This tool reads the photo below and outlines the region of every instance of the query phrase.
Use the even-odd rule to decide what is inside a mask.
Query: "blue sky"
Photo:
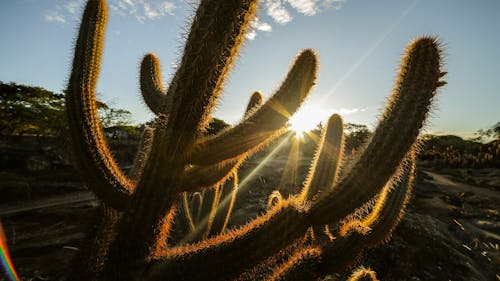
[[[326,118],[329,113],[340,112],[347,121],[374,126],[386,98],[390,93],[403,49],[411,39],[421,35],[438,35],[445,46],[445,70],[449,72],[446,79],[449,84],[441,90],[434,110],[426,128],[428,132],[449,132],[468,136],[477,129],[491,126],[500,119],[500,1],[495,0],[470,1],[453,0],[264,0],[248,35],[248,39],[232,72],[214,115],[234,124],[241,117],[251,92],[261,90],[267,98],[279,86],[295,54],[305,47],[317,50],[321,62],[318,82],[309,99],[309,107],[314,109],[316,119]],[[108,0],[109,14],[102,68],[98,89],[101,100],[131,111],[136,122],[143,122],[153,118],[139,96],[138,71],[141,58],[147,52],[157,53],[162,63],[164,82],[171,78],[183,46],[183,39],[196,1],[176,0]],[[0,81],[41,86],[60,93],[65,87],[69,74],[73,46],[84,4],[83,0],[16,0],[0,2]]]

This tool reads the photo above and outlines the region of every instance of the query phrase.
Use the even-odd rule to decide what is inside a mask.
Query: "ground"
[[[374,269],[381,280],[500,280],[500,170],[490,169],[467,170],[463,169],[440,169],[428,163],[419,163],[415,193],[408,210],[389,243],[367,251],[359,263]],[[1,200],[0,205],[0,215],[13,262],[22,280],[63,280],[74,263],[87,229],[98,221],[98,202],[91,192],[87,191],[74,172],[65,168],[42,174],[36,172],[28,175],[19,172],[0,170],[0,191],[4,194],[12,194],[5,192],[9,188],[21,188],[21,200]],[[250,159],[241,170],[240,182],[244,181],[245,176],[255,169],[252,178],[242,185],[231,221],[232,226],[237,225],[265,211],[268,195],[278,187],[285,196],[296,191],[290,183],[281,183],[281,173],[285,166],[286,158],[278,157],[262,165],[259,158]],[[300,159],[299,173],[305,174],[310,159]],[[346,274],[329,277],[334,280],[345,280]],[[34,192],[41,186],[45,186],[45,192]],[[0,274],[0,280],[5,280],[5,276]]]

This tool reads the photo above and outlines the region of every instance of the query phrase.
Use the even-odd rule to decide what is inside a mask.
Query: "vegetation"
[[[414,177],[414,144],[437,88],[442,85],[441,58],[440,46],[434,38],[424,37],[411,42],[406,51],[392,95],[370,142],[351,169],[339,179],[337,171],[342,162],[343,140],[343,123],[339,115],[333,115],[324,128],[308,180],[295,196],[280,200],[267,213],[243,226],[193,244],[175,245],[168,239],[172,229],[178,201],[182,194],[217,187],[227,181],[246,157],[285,132],[284,127],[289,117],[303,102],[316,80],[318,62],[313,50],[304,50],[298,55],[281,86],[271,98],[245,117],[241,123],[214,136],[206,136],[206,129],[216,100],[256,10],[257,0],[231,1],[201,1],[190,30],[180,65],[168,89],[163,88],[158,59],[152,54],[145,55],[141,67],[141,90],[147,105],[157,116],[151,135],[145,135],[136,165],[140,172],[136,178],[126,176],[117,166],[105,142],[96,109],[95,88],[99,71],[106,17],[106,3],[102,0],[88,0],[76,44],[72,71],[66,97],[69,128],[78,167],[88,185],[106,205],[101,227],[85,247],[79,268],[71,279],[144,280],[230,280],[234,279],[299,280],[313,280],[323,275],[341,270],[353,262],[363,249],[388,239],[407,203]],[[380,194],[369,216],[338,224],[348,215]]]
[[[64,95],[51,92],[39,87],[35,87],[20,85],[13,83],[6,84],[0,81],[0,136],[9,135],[58,135],[66,126],[66,115],[64,109]]]
[[[465,168],[477,168],[500,167],[500,136],[495,140],[485,143],[478,142],[475,140],[465,140],[457,136],[448,135],[442,136],[429,135],[422,137],[425,141],[424,146],[420,154],[419,159],[433,161],[440,166],[444,167]]]
[[[65,110],[65,102],[63,94],[58,94],[40,87],[30,86],[17,84],[12,82],[7,84],[0,81],[0,136],[13,135],[60,136],[67,128],[67,116]],[[129,136],[136,137],[140,134],[140,127],[132,125],[131,114],[128,110],[114,108],[103,102],[96,101],[96,103],[101,124],[106,133],[113,138],[117,138],[118,133],[125,133]],[[220,122],[216,125],[221,126]]]

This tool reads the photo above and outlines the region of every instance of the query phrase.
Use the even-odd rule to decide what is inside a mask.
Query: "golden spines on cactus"
[[[324,274],[338,272],[355,263],[366,248],[373,247],[386,241],[398,223],[403,214],[410,197],[413,187],[415,175],[415,156],[412,150],[398,169],[398,173],[393,176],[379,195],[375,204],[372,210],[366,217],[349,221],[342,226],[337,237],[331,245],[326,245],[323,250],[323,257],[320,269]]]
[[[90,0],[85,9],[74,53],[73,67],[66,92],[66,104],[71,142],[73,147],[73,155],[79,168],[84,175],[89,187],[108,205],[117,209],[124,209],[129,203],[129,197],[134,188],[134,183],[124,175],[116,163],[105,141],[97,112],[97,104],[95,98],[95,89],[100,68],[107,9],[105,0]]]
[[[265,281],[291,281],[314,280],[318,279],[321,276],[317,267],[321,258],[321,249],[318,247],[305,247],[304,249],[300,248],[282,264],[278,266],[278,267],[271,275],[264,278]]]
[[[192,144],[198,133],[203,130],[208,123],[209,117],[221,90],[230,68],[242,43],[243,39],[257,6],[257,0],[245,0],[243,1],[201,1],[193,21],[190,32],[187,38],[183,56],[176,74],[180,79],[175,79],[170,86],[175,94],[170,112],[169,126],[172,131],[183,133],[173,137],[172,141],[176,147]]]
[[[187,161],[194,164],[200,164],[205,165],[230,159],[244,153],[255,151],[284,132],[283,127],[294,112],[298,109],[305,99],[316,81],[318,64],[316,54],[311,50],[304,50],[297,57],[285,80],[273,96],[257,110],[247,118],[233,128],[222,133],[214,137],[203,140],[194,146],[193,150]]]
[[[67,91],[67,109],[75,158],[90,187],[105,204],[118,209],[119,223],[110,222],[114,241],[105,244],[105,270],[90,274],[110,280],[230,280],[268,260],[278,256],[273,265],[275,272],[267,276],[298,276],[300,268],[317,270],[322,275],[337,270],[354,261],[364,248],[385,240],[395,227],[406,204],[413,177],[406,177],[401,186],[388,193],[395,177],[402,168],[423,123],[437,87],[442,86],[441,51],[436,39],[428,37],[418,38],[410,44],[403,59],[394,90],[372,139],[359,159],[341,179],[337,176],[342,154],[342,122],[339,116],[331,117],[302,195],[278,200],[266,213],[242,227],[217,235],[225,229],[234,201],[236,189],[221,189],[222,184],[232,176],[237,187],[236,170],[246,157],[284,132],[287,120],[300,106],[315,83],[318,65],[315,53],[309,49],[299,53],[283,84],[264,105],[256,108],[252,99],[241,123],[214,136],[203,137],[204,129],[251,19],[255,16],[257,0],[231,1],[202,0],[193,21],[180,64],[165,95],[158,60],[152,55],[145,56],[141,69],[141,88],[147,105],[158,115],[152,142],[141,146],[142,158],[135,167],[140,171],[127,178],[117,166],[106,145],[96,112],[95,91],[102,50],[106,11],[105,1],[88,0],[76,45],[72,72]],[[337,223],[378,194],[380,199],[369,216],[346,225],[347,233],[340,233],[334,243],[320,243],[312,238],[310,230]],[[168,242],[176,211],[187,211],[186,231],[193,231],[208,214],[208,221],[202,237],[214,235],[197,243],[173,247]],[[184,202],[188,209],[179,207],[179,197],[190,198],[185,191],[204,190],[206,198],[199,193],[191,193],[198,202]],[[223,194],[228,198],[229,205],[220,206]],[[261,94],[254,94],[257,105],[262,102]],[[104,227],[101,235],[108,235]]]
[[[378,277],[377,279],[376,273],[372,270],[368,268],[363,267],[359,267],[353,272],[347,281],[379,281]]]
[[[342,160],[344,147],[343,121],[339,115],[333,114],[329,119],[322,133],[318,148],[309,172],[308,178],[304,186],[300,196],[302,201],[311,200],[320,193],[325,193],[331,190],[336,182]]]
[[[140,74],[140,87],[141,91],[144,101],[149,108],[153,113],[158,114],[165,113],[161,111],[166,104],[166,95],[162,80],[160,65],[158,58],[153,54],[146,54],[143,59],[141,63]]]
[[[407,49],[402,61],[398,77],[392,94],[370,142],[352,169],[343,177],[331,192],[312,206],[310,211],[311,219],[318,223],[326,224],[329,219],[338,220],[353,211],[352,206],[362,205],[380,191],[387,181],[396,170],[403,158],[415,141],[426,117],[440,80],[441,49],[436,39],[427,37],[422,37],[411,42]],[[331,209],[336,206],[335,210]]]
[[[259,91],[255,91],[252,95],[245,111],[245,115],[244,118],[248,117],[250,115],[262,105],[263,99],[262,93]]]

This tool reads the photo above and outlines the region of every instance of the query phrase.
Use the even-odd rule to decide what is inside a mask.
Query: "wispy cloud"
[[[280,0],[266,0],[265,2],[267,15],[271,17],[275,22],[281,24],[285,24],[291,21],[293,18],[288,11],[284,6],[282,1]]]
[[[272,18],[277,23],[282,25],[287,23],[293,20],[293,16],[291,15],[290,8],[300,14],[308,16],[313,16],[319,13],[324,10],[331,9],[337,10],[340,9],[346,0],[265,0],[266,14]]]
[[[337,109],[333,109],[332,111],[333,113],[337,113],[341,115],[350,115],[355,114],[361,112],[363,112],[367,110],[367,108],[341,108]]]
[[[307,16],[314,16],[326,10],[339,10],[343,5],[346,0],[264,0],[263,5],[266,15],[270,17],[276,23],[280,25],[285,25],[293,20],[293,12]],[[257,31],[253,29],[249,33],[254,39]]]
[[[177,7],[173,1],[159,0],[109,0],[108,4],[110,12],[118,14],[122,16],[129,16],[134,18],[143,24],[146,20],[154,20],[169,15],[173,15],[175,10]],[[85,0],[57,0],[53,9],[44,12],[44,19],[49,22],[55,22],[53,23],[63,24],[67,22],[68,18],[77,19],[84,5]]]
[[[254,40],[257,34],[257,31],[271,32],[272,30],[272,26],[269,24],[265,22],[263,22],[257,17],[255,17],[253,21],[250,23],[250,27],[248,31],[247,30],[246,38],[250,40]]]
[[[296,10],[300,13],[310,16],[314,15],[318,12],[318,8],[316,4],[317,1],[313,0],[288,0],[287,2]]]
[[[45,11],[43,16],[45,21],[50,22],[56,23],[58,24],[62,24],[66,23],[66,20],[64,16],[57,10],[49,10]]]

